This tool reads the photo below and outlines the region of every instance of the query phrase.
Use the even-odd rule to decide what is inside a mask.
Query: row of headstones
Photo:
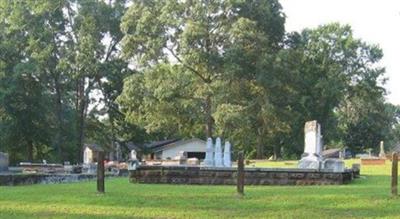
[[[204,165],[210,167],[231,167],[232,164],[231,159],[231,145],[229,141],[225,141],[224,150],[222,150],[221,138],[216,138],[215,146],[213,143],[212,137],[207,139],[206,150],[206,156],[204,161]]]

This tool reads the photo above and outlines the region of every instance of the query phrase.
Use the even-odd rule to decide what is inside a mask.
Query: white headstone
[[[137,154],[136,150],[132,149],[134,150],[131,150],[130,155],[130,160],[137,160]]]
[[[88,164],[93,163],[93,154],[92,150],[88,147],[85,147],[84,152],[83,160],[84,164]]]
[[[223,165],[226,167],[231,167],[231,145],[229,141],[226,141],[225,143],[223,157]]]
[[[380,141],[380,150],[379,157],[382,158],[386,158],[386,155],[384,149],[384,142],[382,141]]]
[[[320,126],[315,119],[314,121],[312,121],[306,122],[305,127],[305,146],[304,153],[306,153],[309,155],[315,154],[317,155],[321,155],[322,144],[321,135],[321,131]]]
[[[221,143],[221,139],[219,137],[216,139],[215,150],[214,158],[215,166],[218,167],[223,167],[222,152]]]
[[[317,121],[315,119],[314,121],[310,121],[306,122],[304,130],[305,134],[305,145],[304,154],[298,165],[300,167],[298,168],[315,169],[320,169],[321,167],[322,158],[321,154],[323,141],[322,142],[321,128]]]
[[[214,156],[213,152],[214,154],[213,142],[212,138],[208,138],[207,140],[206,149],[206,156],[204,161],[204,165],[207,166],[214,166]]]

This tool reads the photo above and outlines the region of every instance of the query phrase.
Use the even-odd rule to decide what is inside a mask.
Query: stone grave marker
[[[207,140],[206,147],[206,154],[204,162],[205,167],[206,166],[214,166],[214,153],[213,142],[212,138],[208,138]]]
[[[384,142],[382,141],[380,141],[380,150],[379,157],[382,158],[386,158],[386,155],[384,149]]]
[[[322,148],[321,132],[321,128],[319,124],[316,120],[312,121],[309,121],[305,123],[305,129],[304,127],[305,137],[305,146],[304,153],[301,160],[299,162],[299,168],[314,169],[319,169],[321,168],[322,160],[321,152]]]
[[[215,151],[214,158],[215,166],[218,167],[223,167],[222,152],[221,143],[221,139],[218,137],[216,140]]]
[[[225,143],[223,157],[223,163],[224,161],[223,165],[226,167],[230,167],[232,166],[231,161],[231,145],[229,141],[226,141]]]

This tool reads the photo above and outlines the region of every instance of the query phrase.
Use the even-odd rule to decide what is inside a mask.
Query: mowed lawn
[[[246,218],[400,218],[400,199],[390,197],[390,163],[388,160],[386,166],[362,166],[362,178],[354,181],[350,185],[332,186],[245,186],[245,198],[237,198],[235,186],[198,186],[176,185],[150,185],[129,183],[127,178],[110,179],[106,180],[106,195],[96,195],[96,181],[68,184],[19,186],[15,187],[0,187],[0,218],[233,218],[237,217]],[[295,162],[264,162],[255,164],[258,166],[291,167]],[[348,161],[348,165],[359,161]]]

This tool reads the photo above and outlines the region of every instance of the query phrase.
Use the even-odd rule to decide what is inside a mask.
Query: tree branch
[[[170,52],[178,61],[179,62],[185,67],[194,73],[199,77],[206,83],[211,83],[211,80],[210,79],[205,77],[198,71],[192,67],[183,62],[173,51],[172,49],[168,48],[167,48]]]

